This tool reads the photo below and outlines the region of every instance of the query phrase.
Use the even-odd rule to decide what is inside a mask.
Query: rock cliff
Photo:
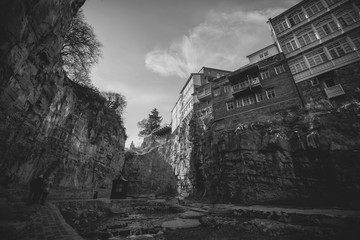
[[[130,150],[125,153],[125,161],[123,169],[124,177],[129,181],[128,188],[128,194],[146,194],[169,195],[176,195],[177,181],[172,167],[168,161],[170,150],[169,144],[170,142],[166,135],[162,137],[154,135],[149,135],[144,141],[141,149],[134,149]]]
[[[4,0],[0,4],[0,175],[5,177],[5,181],[24,183],[36,175],[43,174],[52,177],[55,185],[67,187],[86,188],[108,186],[121,169],[124,161],[124,145],[126,136],[121,117],[113,110],[107,107],[106,100],[96,91],[73,83],[66,76],[61,66],[60,57],[60,51],[63,44],[63,38],[71,19],[86,0]]]
[[[335,109],[286,111],[262,117],[269,120],[261,122],[237,123],[232,122],[222,123],[214,123],[205,130],[201,127],[196,127],[192,134],[192,142],[196,143],[192,151],[191,165],[195,166],[190,179],[196,179],[195,192],[205,195],[211,200],[219,202],[260,203],[268,202],[309,203],[323,205],[358,205],[360,198],[360,142],[359,105],[356,101]]]

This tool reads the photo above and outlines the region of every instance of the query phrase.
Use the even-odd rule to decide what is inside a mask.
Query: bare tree
[[[69,30],[64,38],[65,42],[61,51],[63,63],[63,67],[66,72],[68,77],[73,81],[84,85],[91,86],[90,71],[92,66],[97,63],[102,54],[101,49],[102,45],[97,39],[92,26],[85,21],[85,17],[81,9],[72,20],[70,24]]]

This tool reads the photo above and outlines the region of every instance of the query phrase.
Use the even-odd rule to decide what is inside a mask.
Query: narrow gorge
[[[65,35],[72,19],[83,5],[86,0],[2,0],[0,5],[0,233],[11,239],[102,239],[106,240],[141,239],[173,240],[182,239],[285,239],[349,239],[359,233],[360,219],[360,89],[353,86],[349,99],[316,101],[309,95],[306,99],[313,102],[306,104],[301,100],[295,81],[288,90],[293,98],[280,101],[273,88],[264,95],[256,95],[258,109],[253,111],[254,98],[229,103],[222,104],[227,98],[235,96],[229,86],[218,82],[225,79],[230,72],[225,70],[214,79],[218,92],[218,106],[206,100],[191,101],[191,111],[174,127],[169,124],[158,127],[144,137],[141,146],[126,148],[127,134],[124,115],[113,107],[112,99],[96,88],[71,81],[64,70],[61,55]],[[36,204],[28,201],[30,181],[40,175],[52,180],[48,201]],[[350,67],[334,71],[345,79],[360,76],[360,65],[354,61]],[[201,91],[190,93],[191,97],[209,94],[210,98],[213,90],[206,92],[205,86]],[[288,76],[283,67],[278,69],[281,81],[286,82]],[[282,63],[287,59],[282,55],[273,59]],[[255,84],[254,89],[261,89],[260,81],[257,77]],[[249,75],[246,75],[250,87],[244,91],[252,92]],[[233,114],[235,103],[241,111]],[[220,86],[227,91],[220,97]],[[239,82],[231,89],[241,88]],[[114,193],[122,193],[121,197],[114,197]],[[207,80],[204,86],[213,82]],[[129,108],[128,112],[138,110]]]

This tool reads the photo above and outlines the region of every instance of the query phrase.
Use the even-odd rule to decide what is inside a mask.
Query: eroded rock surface
[[[72,18],[85,1],[83,0],[46,0],[34,1],[20,0],[18,1],[1,1],[0,6],[0,171],[2,176],[6,176],[6,181],[23,183],[27,183],[32,177],[41,173],[53,177],[53,181],[56,186],[83,188],[102,186],[108,187],[121,168],[124,161],[124,145],[126,137],[121,118],[112,110],[106,107],[106,101],[98,92],[71,82],[65,75],[60,62],[60,51],[64,42],[63,37]]]

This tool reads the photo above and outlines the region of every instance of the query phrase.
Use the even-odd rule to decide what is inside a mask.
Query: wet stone
[[[179,214],[179,217],[185,219],[198,219],[205,215],[206,214],[198,212],[192,211],[189,211]]]
[[[197,227],[201,225],[200,221],[196,219],[177,219],[169,221],[163,223],[162,226],[165,229],[175,230],[178,229],[192,228]]]

